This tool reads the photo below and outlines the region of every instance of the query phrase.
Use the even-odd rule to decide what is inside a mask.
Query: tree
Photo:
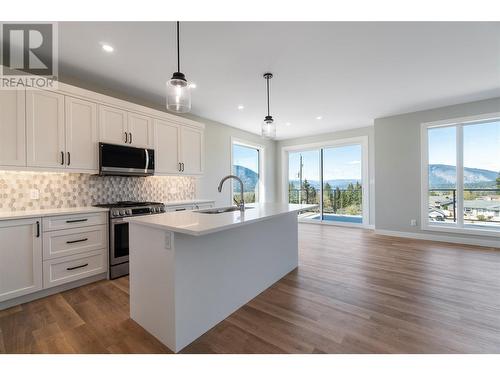
[[[303,184],[303,188],[305,196],[305,203],[309,203],[309,197],[311,186],[307,179],[305,179]]]
[[[333,195],[333,191],[331,185],[327,182],[324,187],[324,205],[326,208],[326,202],[329,202],[329,206],[333,209],[334,204],[333,203],[334,200]]]

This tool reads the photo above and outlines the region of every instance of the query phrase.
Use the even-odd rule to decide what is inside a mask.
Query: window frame
[[[288,203],[289,197],[288,191],[289,159],[289,152],[294,152],[316,150],[320,150],[320,164],[321,162],[321,150],[326,148],[347,146],[356,145],[361,145],[361,160],[362,186],[362,207],[363,213],[362,224],[353,223],[333,222],[329,222],[322,220],[318,221],[313,219],[301,219],[298,221],[324,225],[331,225],[355,227],[361,227],[365,228],[370,227],[370,201],[369,203],[371,183],[369,173],[369,146],[368,136],[358,136],[360,137],[342,138],[321,142],[303,144],[281,147],[281,197],[283,203]],[[323,194],[320,194],[320,214],[323,209]],[[321,185],[323,185],[322,181],[323,177],[321,167]]]
[[[266,202],[265,185],[264,165],[265,155],[265,146],[257,143],[235,137],[231,137],[230,149],[230,174],[233,174],[234,150],[234,145],[237,145],[249,148],[256,149],[258,152],[258,173],[259,177],[258,184],[258,188],[256,194],[255,204]],[[234,185],[235,183],[234,179],[231,179],[230,204],[233,204],[233,199]]]
[[[463,165],[464,148],[463,127],[477,123],[500,120],[500,112],[492,113],[421,123],[420,135],[421,145],[421,211],[420,215],[421,229],[425,231],[432,231],[489,236],[500,237],[500,229],[490,229],[479,225],[465,224],[463,215],[464,209],[464,187],[463,174],[464,170]],[[434,128],[442,128],[444,127],[456,127],[456,200],[457,220],[455,224],[430,222],[428,219],[429,197],[428,167],[429,168],[428,130]]]

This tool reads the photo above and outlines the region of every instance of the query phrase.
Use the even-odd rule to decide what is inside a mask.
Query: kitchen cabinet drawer
[[[52,231],[43,233],[43,258],[44,260],[56,258],[107,248],[107,227],[103,225],[89,227],[68,229],[64,230]]]
[[[105,225],[107,222],[107,215],[106,211],[101,213],[92,213],[82,214],[66,215],[47,217],[43,218],[43,230],[44,232],[56,230],[68,229],[72,228],[85,227],[97,225]]]
[[[106,272],[107,269],[106,264],[107,255],[105,249],[95,251],[61,258],[47,260],[43,262],[43,267],[44,289],[63,284],[94,275]]]

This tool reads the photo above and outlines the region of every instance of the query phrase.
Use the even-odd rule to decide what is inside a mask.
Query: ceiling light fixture
[[[284,125],[289,126],[292,124],[290,122],[285,122],[287,123]]]
[[[170,111],[180,113],[185,113],[190,111],[191,107],[191,94],[190,92],[191,86],[188,82],[185,76],[180,70],[180,51],[179,34],[180,24],[178,20],[177,23],[177,71],[173,73],[172,78],[167,83],[167,89],[166,108]]]
[[[322,116],[318,116],[317,115],[316,120],[322,120]]]
[[[240,106],[239,104],[237,108],[239,109],[237,110],[243,110],[245,107],[244,106],[240,104]]]
[[[101,44],[103,50],[106,52],[110,53],[114,51],[114,49],[111,45],[104,43]]]
[[[266,79],[267,95],[267,117],[266,115],[264,121],[262,124],[261,130],[261,134],[263,138],[272,139],[276,137],[276,125],[273,118],[270,114],[270,107],[269,100],[270,102],[269,96],[270,98],[269,89],[269,80],[273,77],[273,73],[266,73],[262,76]]]
[[[195,89],[197,87],[196,83],[192,82],[189,84],[190,88]]]

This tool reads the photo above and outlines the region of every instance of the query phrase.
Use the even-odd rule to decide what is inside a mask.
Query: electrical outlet
[[[39,198],[39,190],[37,189],[31,189],[30,192],[30,199],[34,200],[38,200]]]
[[[411,221],[410,219],[410,225],[413,226],[417,226],[417,221],[416,219],[412,219]]]

